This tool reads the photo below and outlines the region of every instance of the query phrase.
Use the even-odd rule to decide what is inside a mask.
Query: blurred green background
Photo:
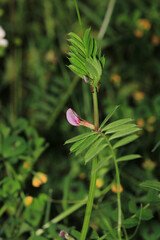
[[[53,199],[62,199],[79,200],[87,195],[90,165],[85,166],[83,162],[83,155],[76,157],[69,153],[69,147],[64,144],[65,140],[79,133],[86,132],[83,128],[70,126],[66,120],[65,113],[70,106],[84,119],[93,123],[92,101],[89,86],[75,76],[67,67],[69,63],[67,54],[68,48],[67,33],[74,32],[80,36],[81,32],[73,0],[0,0],[0,24],[6,32],[5,38],[10,42],[7,48],[0,47],[0,104],[1,142],[8,136],[18,136],[22,138],[29,144],[30,131],[38,140],[38,135],[45,139],[40,143],[34,143],[35,149],[42,148],[36,155],[34,163],[22,185],[24,193],[36,197],[42,192],[48,195],[51,188]],[[91,27],[92,35],[96,38],[106,59],[106,63],[101,81],[99,95],[100,121],[117,105],[121,105],[113,117],[114,121],[120,118],[131,117],[143,130],[139,132],[140,138],[135,143],[122,150],[119,154],[128,153],[137,153],[142,155],[142,159],[122,165],[121,172],[121,179],[124,192],[122,196],[124,203],[136,196],[138,203],[145,201],[142,197],[149,193],[138,187],[140,182],[150,179],[159,179],[160,152],[158,147],[153,153],[153,149],[160,139],[160,86],[159,82],[160,78],[159,56],[160,48],[160,0],[131,0],[115,1],[108,26],[102,37],[100,32],[106,13],[114,1],[79,0],[78,3],[82,19],[83,29]],[[1,154],[0,169],[1,180],[9,175],[3,160],[10,163],[21,181],[24,171],[23,167],[24,161],[34,162],[24,146],[24,151],[9,156],[2,150]],[[36,189],[31,186],[31,173],[34,165],[34,171],[45,172],[48,177],[48,182],[40,188]],[[84,212],[80,211],[63,223],[75,227],[80,231]],[[151,230],[151,235],[147,235],[147,221],[139,231],[138,239],[158,240],[159,235],[154,235],[154,226]],[[68,208],[67,204],[51,204],[49,219],[53,218],[63,210]],[[113,179],[114,173],[112,169],[108,175],[108,169],[99,173],[99,177],[106,185]],[[155,216],[154,220],[150,220],[150,226],[158,224],[159,218],[158,206],[154,206],[151,211]],[[1,196],[1,208],[6,200],[4,196]],[[7,220],[9,215],[2,213],[3,220]],[[99,226],[95,215],[93,219],[94,225]],[[1,236],[6,236],[3,230]],[[19,154],[27,156],[22,158]],[[43,153],[38,159],[42,151]]]

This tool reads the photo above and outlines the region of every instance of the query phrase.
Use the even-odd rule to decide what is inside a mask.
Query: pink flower
[[[90,129],[95,130],[95,126],[92,124],[80,118],[75,111],[74,111],[70,108],[69,108],[66,113],[66,116],[67,120],[71,125],[76,126],[84,126],[90,128]]]

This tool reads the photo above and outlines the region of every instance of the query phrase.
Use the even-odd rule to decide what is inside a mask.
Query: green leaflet
[[[105,57],[104,56],[100,58],[100,61],[102,65],[103,68],[105,64]]]
[[[90,57],[92,55],[93,47],[93,38],[94,37],[90,36],[90,40],[88,45],[87,48],[87,57]]]
[[[70,44],[69,48],[71,52],[68,53],[68,55],[72,56],[76,57],[75,56],[80,60],[83,62],[85,61],[85,57],[79,53],[75,47],[71,45]]]
[[[104,145],[104,141],[102,144],[102,140],[103,142],[104,140],[105,139],[101,138],[99,139],[93,144],[92,145],[87,152],[85,156],[85,163],[86,163],[96,156],[96,155],[100,153],[100,151],[101,151],[107,146],[106,142]]]
[[[93,39],[93,49],[92,56],[95,57],[96,57],[97,51],[97,44],[95,39]]]
[[[97,52],[97,55],[99,62],[101,58],[101,50],[100,48]]]
[[[87,132],[89,133],[84,133],[70,139],[65,142],[65,144],[67,144],[75,142],[88,137],[93,135],[97,133],[95,132]]]
[[[70,151],[73,152],[77,151],[86,139],[81,139],[83,140],[80,140],[76,142],[71,146]]]
[[[90,79],[90,85],[91,85],[97,88],[98,87],[98,83],[100,79],[102,72],[102,66],[104,66],[105,58],[101,55],[101,51],[97,51],[97,45],[96,41],[90,34],[91,28],[87,29],[84,35],[83,40],[78,36],[74,33],[69,33],[70,38],[68,40],[71,45],[69,48],[71,52],[67,54],[70,56],[69,61],[70,61],[72,65],[69,65],[69,68],[77,75],[82,78],[83,78],[83,74],[84,75]]]
[[[85,66],[88,72],[89,72],[89,76],[90,78],[95,80],[96,79],[97,79],[99,75],[96,67],[92,59],[91,58],[87,58],[85,62]]]
[[[86,49],[88,48],[88,46],[90,38],[90,34],[91,28],[88,28],[85,33],[83,38],[83,42]]]
[[[76,150],[76,156],[81,153],[86,149],[97,140],[100,136],[99,135],[95,135],[93,136],[88,137],[84,142],[83,142],[78,150],[77,152]]]
[[[105,134],[107,134],[114,133],[119,131],[126,130],[127,132],[127,130],[132,128],[137,126],[134,124],[124,124],[126,125],[121,125],[110,129],[105,132]]]
[[[105,127],[101,130],[104,131],[105,131],[112,128],[125,124],[130,122],[134,120],[130,118],[124,118],[126,119],[121,119],[113,122],[109,124]]]
[[[150,188],[155,190],[160,191],[160,182],[155,180],[149,180],[142,182],[140,185],[140,186]]]
[[[83,42],[80,37],[76,34],[72,32],[71,31],[68,35],[72,38],[73,38],[80,42],[82,46],[84,46]]]
[[[135,134],[132,135],[127,137],[126,137],[121,140],[120,140],[113,145],[113,147],[114,149],[125,145],[137,139],[139,137]]]
[[[68,68],[77,75],[81,78],[83,78],[83,75],[86,73],[84,71],[72,65],[69,65]]]
[[[134,127],[132,128],[127,130],[123,130],[115,133],[108,139],[111,140],[125,136],[132,134],[140,130],[138,127]]]
[[[82,45],[81,47],[81,44],[77,43],[78,42],[73,39],[69,39],[68,41],[77,49],[78,53],[80,53],[84,58],[86,54],[84,49]]]
[[[104,128],[103,127],[106,123],[112,116],[115,112],[119,106],[120,105],[117,106],[113,109],[111,113],[108,114],[101,124],[99,128],[100,129]]]
[[[93,150],[92,153],[88,154],[85,155],[85,165],[87,163],[102,151],[107,145],[108,144],[102,144],[97,148],[95,149],[91,149]]]
[[[80,63],[82,62],[80,61],[75,57],[70,57],[69,60],[71,63],[73,65],[78,68],[82,70],[87,74],[87,73],[84,63]]]
[[[129,155],[123,156],[117,159],[117,162],[121,162],[131,160],[135,160],[136,159],[141,158],[141,156],[137,154],[131,154]]]

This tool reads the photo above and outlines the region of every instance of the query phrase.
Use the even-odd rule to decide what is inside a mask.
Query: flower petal
[[[75,112],[70,108],[69,108],[66,113],[66,116],[67,120],[71,125],[76,126],[80,126],[80,119],[78,115],[75,113],[77,112]]]
[[[0,46],[5,47],[9,46],[8,45],[8,40],[4,39],[0,39]]]
[[[6,34],[3,28],[0,26],[0,39],[4,38]]]

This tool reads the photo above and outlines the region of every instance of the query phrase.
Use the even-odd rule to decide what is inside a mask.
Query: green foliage
[[[87,194],[90,175],[90,164],[84,164],[84,157],[92,146],[103,137],[97,132],[86,132],[90,136],[74,141],[70,150],[75,154],[68,154],[68,146],[62,146],[65,140],[74,136],[86,133],[83,127],[75,128],[69,125],[64,117],[68,106],[73,106],[84,119],[93,122],[92,105],[88,85],[81,83],[78,78],[73,79],[73,74],[64,66],[68,65],[66,58],[66,53],[72,62],[70,64],[77,75],[83,78],[82,72],[91,84],[90,77],[99,76],[103,67],[101,81],[102,85],[99,92],[99,99],[100,119],[105,119],[99,130],[103,129],[119,119],[134,119],[134,120],[116,127],[125,129],[127,125],[136,123],[141,130],[132,134],[109,140],[116,154],[118,165],[120,169],[121,183],[123,190],[121,196],[124,218],[130,226],[129,231],[131,237],[140,221],[138,214],[134,217],[140,205],[150,203],[149,209],[155,217],[149,220],[142,220],[136,234],[131,239],[136,240],[159,240],[160,236],[159,231],[160,216],[159,211],[159,182],[160,153],[159,149],[160,99],[160,88],[159,81],[160,77],[159,58],[160,36],[159,1],[140,0],[124,1],[116,1],[112,14],[103,39],[99,40],[99,33],[106,11],[111,9],[109,3],[115,1],[77,1],[82,18],[82,24],[85,30],[82,36],[75,12],[74,1],[70,0],[20,1],[0,0],[0,24],[6,32],[5,38],[10,42],[7,48],[0,48],[0,211],[0,239],[16,239],[20,240],[31,239],[61,239],[58,235],[60,229],[64,229],[76,240],[80,238],[80,231],[84,214],[84,204],[76,211],[74,210],[67,215],[62,214],[76,205]],[[114,240],[105,223],[108,221],[113,232],[117,233],[116,225],[118,221],[113,221],[112,216],[116,207],[116,194],[112,192],[111,187],[116,182],[113,159],[108,145],[98,155],[98,165],[95,171],[102,185],[96,188],[94,204],[95,208],[92,216],[91,227],[95,228],[100,239]],[[39,195],[44,192],[48,195],[49,188],[54,190],[46,202],[42,211],[38,209],[32,210],[38,215],[40,220],[37,225],[32,225],[31,219],[25,220],[24,211],[32,206],[24,206],[23,201],[24,197],[30,195],[35,199],[39,199]],[[42,171],[48,174],[48,183],[38,188],[32,188],[31,183],[35,171]],[[63,225],[53,224],[48,228],[43,228],[48,202],[51,206],[47,221],[51,223],[51,219],[59,216]],[[115,129],[109,128],[102,133],[108,138],[120,132],[110,132]],[[65,36],[69,32],[74,32],[75,36],[68,36],[73,40],[68,48]],[[150,28],[146,29],[138,25],[142,18],[146,20],[145,27],[150,24]],[[39,236],[35,236],[37,229],[45,230]],[[101,209],[106,221],[100,217],[98,209]],[[48,150],[44,152],[47,146],[44,139],[51,144]],[[104,60],[100,48],[106,57],[106,62],[104,68]],[[121,107],[115,112],[115,107],[120,103]],[[91,239],[91,228],[87,239]],[[103,139],[99,146],[106,143]],[[68,176],[68,185],[64,183]],[[88,27],[92,25],[92,33]],[[83,53],[86,45],[87,52]],[[136,35],[139,29],[140,36]],[[25,164],[30,166],[24,169]],[[85,63],[85,57],[89,60]],[[128,237],[123,235],[124,239]]]
[[[116,106],[116,108],[112,110],[112,112],[107,115],[105,119],[100,126],[99,130],[97,132],[93,132],[81,134],[73,138],[66,141],[65,144],[74,143],[71,147],[70,150],[71,152],[75,152],[76,156],[80,153],[85,152],[84,160],[86,164],[106,148],[110,147],[111,141],[120,138],[122,139],[115,142],[115,140],[114,142],[113,149],[115,149],[130,143],[138,138],[138,136],[134,134],[136,132],[140,130],[134,123],[129,123],[134,121],[133,120],[129,118],[118,120],[108,124],[105,126],[106,123],[110,118],[113,114],[117,108]],[[141,156],[137,154],[130,154],[132,155],[123,156],[117,159],[118,162],[137,159]],[[125,136],[130,135],[127,137]]]
[[[97,50],[97,45],[96,41],[90,34],[91,29],[90,28],[86,30],[82,40],[79,36],[72,32],[68,34],[70,38],[68,40],[71,45],[69,46],[70,52],[67,54],[70,56],[69,59],[71,65],[68,66],[70,69],[72,71],[81,78],[87,77],[89,82],[92,86],[97,88],[102,74],[102,69],[104,66],[105,62],[105,58],[101,56],[101,52]]]
[[[47,198],[49,198],[44,194],[39,194],[38,198],[33,198],[33,203],[29,202],[25,204],[24,199],[28,194],[28,190],[26,190],[26,184],[31,177],[33,173],[34,166],[40,156],[44,151],[48,145],[45,142],[44,138],[40,138],[36,130],[28,124],[27,120],[21,118],[10,126],[3,124],[0,129],[0,140],[1,138],[0,147],[0,165],[3,170],[1,173],[0,185],[1,183],[0,198],[1,206],[0,211],[0,215],[3,220],[3,224],[1,225],[1,229],[0,234],[5,237],[11,238],[14,236],[20,237],[22,235],[26,232],[31,231],[32,227],[38,226],[43,215],[44,210]],[[5,214],[5,213],[7,213],[7,219]]]

